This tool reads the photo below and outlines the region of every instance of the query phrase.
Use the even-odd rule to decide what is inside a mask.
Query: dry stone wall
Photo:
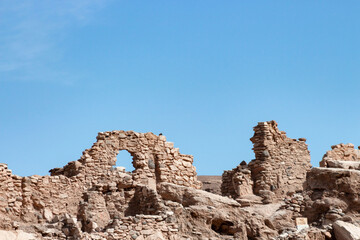
[[[256,158],[249,163],[248,165],[244,162],[232,170],[224,172],[223,177],[222,190],[222,194],[226,196],[231,196],[235,198],[241,197],[247,195],[255,194],[263,197],[265,202],[270,202],[274,199],[280,198],[289,193],[290,194],[297,192],[302,191],[307,172],[310,168],[310,157],[305,138],[294,139],[288,138],[285,132],[279,130],[275,121],[260,122],[254,128],[254,136],[250,139],[253,143],[253,148]]]
[[[233,184],[233,180],[234,173],[236,169],[231,169],[233,170],[227,170],[223,172],[222,177],[221,191],[221,195],[224,196],[235,198],[239,197],[235,191],[235,187],[236,188]]]
[[[302,138],[296,139],[292,139],[287,137],[285,132],[278,129],[276,121],[271,121],[267,122],[260,122],[254,129],[254,136],[250,139],[253,143],[253,149],[255,153],[255,159],[248,164],[251,170],[254,181],[254,193],[259,194],[270,191],[274,193],[277,196],[283,196],[290,192],[295,192],[303,190],[303,185],[307,171],[311,168],[310,159],[310,154],[307,147],[306,139]]]
[[[51,170],[51,175],[64,175],[68,177],[77,176],[81,176],[85,179],[86,183],[90,185],[102,178],[113,168],[117,161],[116,157],[119,152],[124,150],[129,152],[133,158],[133,164],[135,169],[132,174],[133,180],[150,186],[154,187],[157,182],[167,182],[185,186],[193,187],[198,189],[201,188],[201,184],[196,177],[196,169],[192,164],[194,158],[190,155],[180,154],[178,148],[174,148],[174,143],[166,141],[166,137],[162,135],[158,136],[152,133],[139,133],[131,131],[113,131],[111,132],[102,132],[98,134],[97,140],[90,149],[85,150],[78,161],[71,162],[62,169],[55,169]]]
[[[228,171],[224,171],[222,178],[221,192],[223,196],[230,196],[233,198],[243,197],[244,196],[253,194],[253,181],[251,175],[251,170],[249,169],[247,164],[243,161],[240,165],[233,169]]]
[[[78,219],[69,221],[76,222],[66,232],[71,235],[78,227],[82,231],[89,232],[105,228],[111,219],[118,219],[139,214],[159,214],[165,210],[156,192],[156,183],[167,182],[199,189],[202,185],[197,179],[196,170],[193,164],[193,156],[179,153],[179,149],[174,147],[173,143],[167,141],[164,135],[157,136],[152,133],[138,133],[131,131],[113,131],[98,134],[97,140],[90,149],[85,150],[79,160],[71,162],[62,168],[57,168],[50,170],[51,176],[41,176],[35,175],[27,177],[22,177],[15,175],[8,169],[6,164],[0,164],[0,217],[0,229],[12,229],[17,222],[42,223],[48,222],[59,216],[68,215]],[[133,164],[135,169],[132,173],[124,171],[123,167],[115,167],[117,154],[123,150],[129,152],[133,158]]]
[[[22,178],[13,175],[11,170],[9,170],[6,164],[0,164],[0,183],[1,181],[0,190],[0,211],[5,214],[14,216],[15,217],[20,216],[21,212],[21,208],[23,200],[22,185]],[[6,223],[6,221],[0,221],[0,227],[7,229],[11,227],[10,222]]]
[[[343,143],[331,146],[332,150],[326,152],[326,153],[323,157],[322,161],[320,163],[320,167],[334,167],[333,165],[338,161],[339,161],[360,162],[360,151],[359,149],[355,149],[353,144],[350,143],[346,144],[341,144]]]

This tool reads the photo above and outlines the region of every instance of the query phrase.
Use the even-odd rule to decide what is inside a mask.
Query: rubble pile
[[[310,166],[310,155],[304,138],[294,139],[288,138],[285,132],[279,130],[275,121],[259,123],[254,129],[254,135],[251,139],[254,145],[255,159],[247,163],[243,161],[235,169],[224,171],[223,176],[197,176],[191,155],[181,154],[177,148],[162,135],[124,131],[101,132],[91,148],[85,150],[79,160],[70,162],[65,167],[50,169],[50,176],[34,176],[23,177],[12,174],[6,164],[0,164],[0,239],[18,240],[45,239],[73,239],[188,240],[194,239],[205,240],[228,239],[251,240],[271,239],[275,240],[294,239],[322,240],[331,239],[343,240],[360,239],[360,151],[351,144],[338,144],[325,154],[319,168]],[[126,151],[131,154],[135,170],[127,173],[125,168],[115,166],[121,164],[117,158],[118,151]]]

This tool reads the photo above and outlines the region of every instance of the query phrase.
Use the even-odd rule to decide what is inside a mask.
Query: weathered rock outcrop
[[[341,221],[337,221],[333,224],[335,236],[337,240],[359,240],[360,238],[360,228],[350,223],[345,222]]]
[[[266,211],[256,211],[250,208],[242,208],[238,202],[229,198],[199,190],[167,183],[161,183],[159,187],[159,193],[163,199],[179,204],[183,213],[178,215],[181,218],[194,226],[197,226],[197,230],[202,237],[213,237],[215,232],[219,234],[220,239],[248,239],[250,238],[259,239],[263,238],[268,239],[277,235],[277,231],[267,226],[265,220],[264,214],[268,213],[269,217],[279,209],[279,205],[272,207],[273,211],[269,215],[269,205]],[[180,209],[173,208],[176,213]]]
[[[339,232],[341,228],[334,222],[339,221],[343,221],[351,223],[356,223],[359,219],[358,213],[360,210],[360,201],[359,197],[360,185],[360,172],[358,167],[359,159],[357,158],[358,150],[355,150],[353,144],[339,144],[332,146],[332,151],[328,151],[324,156],[321,165],[326,167],[313,168],[307,173],[306,186],[306,207],[303,212],[304,216],[308,217],[310,221],[316,223],[321,226],[329,226],[333,225],[336,234],[336,227],[338,233],[335,238],[344,239],[348,238],[340,238]]]
[[[36,240],[36,237],[32,234],[27,233],[20,230],[16,231],[8,231],[0,230],[0,240]]]

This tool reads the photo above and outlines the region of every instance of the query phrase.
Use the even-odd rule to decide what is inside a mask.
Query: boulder
[[[309,189],[338,190],[336,191],[353,194],[357,194],[360,190],[360,171],[348,169],[332,168],[326,168],[314,167],[308,172],[307,176],[307,180],[306,182]]]
[[[341,221],[336,221],[333,225],[334,233],[337,240],[360,240],[360,228],[350,223]]]
[[[327,167],[332,168],[352,169],[360,170],[360,162],[358,161],[351,161],[333,160],[327,160]]]
[[[184,206],[199,205],[207,205],[217,207],[217,206],[226,205],[234,207],[240,207],[241,205],[236,201],[232,199],[208,192],[188,187],[181,186],[169,183],[162,183],[158,185],[158,192],[164,200],[169,200],[180,203]]]
[[[0,230],[0,240],[36,240],[37,238],[32,234],[24,232],[20,230],[16,231],[10,231]]]
[[[265,222],[265,215],[272,216],[279,208],[279,204],[269,205],[264,206],[263,210],[257,211],[250,207],[246,208],[242,208],[238,202],[232,199],[189,187],[181,186],[169,183],[158,184],[158,192],[164,200],[178,203],[182,205],[179,211],[183,211],[183,215],[176,215],[179,221],[187,222],[197,226],[203,236],[212,236],[216,233],[218,234],[216,239],[227,239],[222,236],[232,236],[236,239],[246,240],[249,239],[269,239],[277,235],[277,231],[270,228]],[[210,227],[211,232],[207,231]]]
[[[158,231],[153,234],[145,238],[145,240],[165,240],[164,236],[163,235],[160,231]]]

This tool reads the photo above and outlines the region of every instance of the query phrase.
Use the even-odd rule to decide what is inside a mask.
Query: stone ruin
[[[181,154],[177,148],[162,135],[157,136],[152,133],[138,133],[131,131],[116,131],[99,133],[96,141],[91,148],[84,151],[80,159],[69,163],[65,167],[50,169],[50,176],[37,176],[22,177],[12,174],[5,164],[0,164],[0,240],[5,239],[89,239],[190,240],[194,239],[205,240],[225,239],[256,240],[270,239],[277,240],[293,239],[322,240],[331,239],[342,240],[360,239],[360,153],[352,144],[336,144],[324,156],[319,167],[311,168],[309,152],[304,138],[294,139],[288,138],[285,132],[278,130],[276,121],[260,122],[254,129],[254,136],[250,139],[254,146],[255,159],[247,164],[244,160],[236,168],[224,172],[223,176],[199,176],[204,185],[198,179],[191,155]],[[134,172],[125,172],[124,167],[116,167],[118,151],[128,151],[133,159]]]
[[[340,144],[331,146],[332,150],[328,151],[320,162],[320,167],[341,168],[355,169],[359,169],[358,163],[360,162],[360,146],[358,147],[359,149],[355,149],[353,144],[349,143],[350,144]]]
[[[274,198],[281,198],[289,194],[302,191],[305,177],[310,168],[310,154],[308,150],[305,138],[293,139],[287,137],[285,132],[278,130],[276,121],[260,122],[254,129],[254,136],[250,139],[253,144],[253,148],[256,158],[249,163],[243,162],[237,167],[232,170],[224,172],[223,177],[222,194],[226,196],[231,196],[234,198],[240,198],[249,195],[260,195],[263,199],[264,203],[268,203],[272,202]]]
[[[152,133],[138,133],[131,131],[113,131],[113,132],[98,133],[97,140],[90,149],[85,150],[78,161],[71,162],[61,169],[57,168],[50,170],[51,176],[63,175],[67,177],[76,177],[83,180],[90,187],[94,184],[98,183],[100,179],[107,176],[111,176],[116,169],[113,169],[117,161],[116,157],[120,151],[124,150],[129,152],[133,158],[133,165],[135,169],[131,174],[131,179],[148,186],[154,190],[156,187],[156,183],[167,182],[183,186],[193,187],[198,189],[201,188],[201,184],[196,177],[196,168],[192,165],[194,156],[181,154],[178,148],[174,148],[174,143],[166,141],[166,137],[162,135],[157,136]]]
[[[283,232],[283,239],[360,239],[360,230],[353,223],[360,227],[360,146],[356,150],[353,144],[340,144],[332,146],[332,150],[327,152],[320,163],[320,167],[311,168],[310,157],[305,138],[293,139],[287,137],[285,132],[278,130],[276,121],[260,122],[254,129],[254,136],[250,139],[254,145],[255,159],[247,163],[243,161],[235,169],[224,171],[222,178],[221,193],[234,199],[246,207],[263,204],[272,205],[280,202],[282,205],[277,212],[283,214],[282,218],[296,223],[296,219],[305,217],[316,227],[309,231],[307,238],[291,231]],[[348,238],[344,237],[349,231],[359,233],[358,238],[352,236]],[[312,230],[316,232],[315,236],[309,237]],[[275,230],[280,228],[276,225]]]
[[[45,222],[51,222],[56,216],[58,221],[73,221],[72,226],[64,227],[64,232],[67,237],[74,235],[74,231],[81,232],[81,231],[90,232],[106,227],[111,219],[117,219],[138,214],[157,214],[163,210],[156,191],[156,185],[164,182],[197,189],[201,188],[201,182],[197,181],[196,170],[192,164],[193,156],[179,153],[179,149],[174,147],[173,143],[167,142],[165,136],[157,136],[152,133],[138,133],[131,131],[113,131],[113,132],[98,133],[97,140],[90,149],[85,150],[79,160],[70,162],[62,168],[57,168],[50,170],[51,176],[39,176],[21,177],[12,174],[5,164],[0,165],[0,210],[4,218],[0,222],[0,229],[12,229],[14,222],[40,223]],[[123,150],[127,151],[132,155],[135,169],[132,173],[126,172],[120,167],[115,167],[117,154]],[[65,219],[60,220],[58,216],[65,217]],[[77,216],[77,221],[70,220]],[[79,220],[81,227],[76,225]],[[50,237],[56,237],[53,233]]]

